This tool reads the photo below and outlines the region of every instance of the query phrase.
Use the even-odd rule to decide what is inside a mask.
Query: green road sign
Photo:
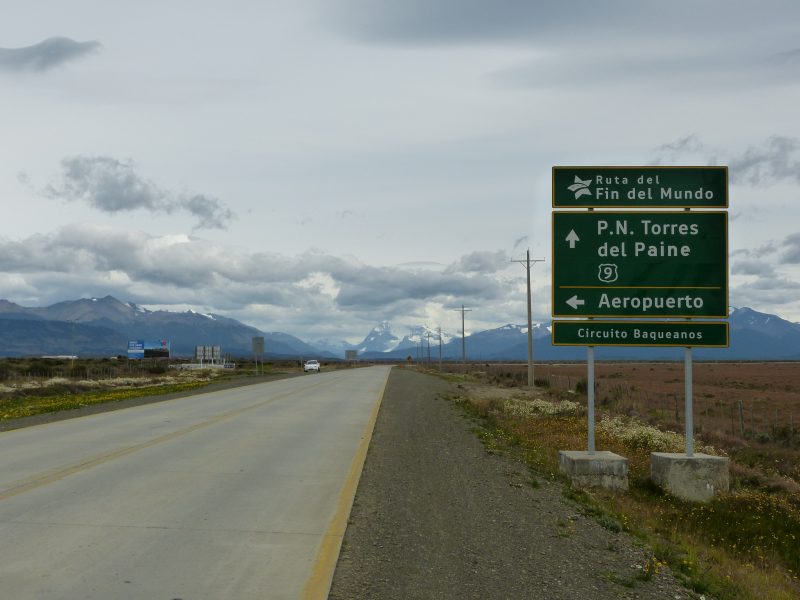
[[[552,342],[554,346],[650,346],[711,347],[729,347],[728,322],[672,321],[668,322],[638,321],[553,321]]]
[[[704,167],[615,167],[555,166],[552,170],[552,192],[553,208],[623,208],[627,207],[658,208],[684,207],[695,208],[728,208],[728,170],[726,166]]]
[[[727,317],[728,297],[727,212],[647,212],[615,211],[611,212],[553,212],[552,233],[553,252],[552,311],[555,317]]]

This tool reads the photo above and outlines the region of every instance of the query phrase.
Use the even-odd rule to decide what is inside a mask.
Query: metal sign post
[[[684,349],[684,366],[685,388],[685,446],[686,454],[689,458],[693,456],[693,392],[692,388],[693,378],[692,348],[688,347]]]
[[[587,348],[587,396],[588,440],[588,451],[590,455],[595,454],[595,371],[594,348],[592,345]]]

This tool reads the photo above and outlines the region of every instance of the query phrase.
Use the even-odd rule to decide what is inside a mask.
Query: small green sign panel
[[[554,346],[631,346],[654,347],[672,346],[681,347],[718,347],[723,348],[729,346],[728,322],[671,321],[667,322],[639,321],[553,321],[552,342]]]
[[[707,317],[726,318],[728,309],[728,277],[727,212],[663,212],[556,212],[552,214],[553,271],[552,290],[552,309],[554,317]]]
[[[554,208],[676,208],[680,207],[699,208],[728,208],[728,168],[724,166],[702,167],[669,167],[553,166],[552,171],[552,203]]]

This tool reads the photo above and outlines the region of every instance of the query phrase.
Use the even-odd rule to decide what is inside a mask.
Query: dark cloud
[[[42,72],[58,67],[66,63],[83,57],[100,49],[101,44],[96,41],[79,42],[65,37],[51,37],[35,45],[19,48],[0,48],[0,70],[11,71],[23,71]]]
[[[565,24],[567,20],[562,10],[554,10],[545,2],[531,2],[524,0],[509,0],[499,3],[476,0],[440,0],[436,2],[418,0],[390,3],[377,3],[366,0],[341,0],[334,3],[333,15],[340,26],[354,37],[373,42],[406,43],[434,43],[473,42],[477,40],[516,39],[524,38],[537,31],[546,30],[548,25]],[[592,2],[583,1],[578,3],[595,13]]]
[[[800,283],[792,279],[790,265],[800,264],[800,234],[791,234],[779,242],[770,241],[755,249],[740,249],[731,253],[732,264],[731,273],[735,275],[755,276],[756,278],[730,288],[731,302],[737,306],[765,307],[764,310],[774,311],[776,306],[796,303],[800,295]]]
[[[759,259],[773,255],[778,251],[778,244],[774,241],[768,241],[768,242],[754,249],[745,248],[736,250],[731,253],[731,257],[743,257],[746,259]]]
[[[654,157],[650,164],[697,164],[696,156],[705,156],[703,162],[710,165],[728,164],[730,183],[754,186],[769,186],[787,180],[800,183],[800,139],[792,137],[773,135],[760,145],[750,147],[741,154],[725,157],[721,152],[711,149],[697,136],[693,134],[660,146],[654,150]],[[718,161],[717,156],[722,156],[722,160]],[[693,156],[693,160],[686,159]]]
[[[655,157],[650,163],[654,165],[668,164],[674,164],[680,161],[682,156],[689,154],[695,154],[702,153],[706,150],[698,135],[691,134],[670,143],[663,144],[654,151]]]
[[[757,260],[749,260],[748,259],[735,261],[731,269],[731,274],[738,275],[754,275],[762,277],[775,277],[775,270],[773,266],[765,261]]]
[[[730,291],[731,303],[736,306],[758,306],[773,307],[767,310],[775,310],[774,307],[784,304],[795,303],[800,295],[800,283],[778,276],[772,277],[759,277],[756,281],[732,287]]]
[[[781,256],[781,260],[783,263],[796,264],[800,264],[800,233],[790,234],[782,243],[784,251]]]
[[[751,147],[740,156],[732,159],[728,162],[731,182],[756,186],[761,185],[771,185],[787,179],[800,182],[800,139],[775,135],[771,137],[762,145]]]
[[[796,66],[800,65],[800,49],[794,49],[792,50],[786,51],[774,54],[769,58],[772,62],[783,65]]]
[[[499,2],[490,0],[405,0],[401,2],[374,2],[370,0],[333,0],[329,5],[331,18],[337,26],[354,37],[372,42],[418,44],[466,43],[502,41],[535,44],[544,39],[578,38],[585,35],[602,36],[620,30],[638,33],[632,26],[638,23],[639,28],[662,28],[665,21],[682,27],[681,31],[700,29],[699,21],[706,32],[708,22],[733,21],[723,9],[730,5],[719,2],[690,3],[678,1],[660,5],[656,13],[649,4],[632,0],[616,0],[601,3],[590,0],[573,0],[569,2],[554,0],[503,0]],[[738,3],[739,12],[759,13],[747,9],[747,3]],[[692,18],[685,17],[687,8],[692,11]]]
[[[464,256],[455,263],[447,267],[446,272],[453,273],[468,273],[491,274],[503,270],[507,268],[510,260],[509,256],[505,252],[501,251],[492,252],[486,251],[477,251]]]
[[[519,247],[524,243],[528,242],[528,236],[526,235],[527,236],[522,236],[516,239],[514,242],[513,246],[513,250],[515,250]]]
[[[189,213],[198,219],[195,229],[225,228],[227,222],[234,217],[234,213],[223,205],[218,199],[200,194],[175,194],[140,176],[136,171],[134,161],[123,161],[107,156],[78,156],[63,159],[61,179],[58,183],[47,186],[44,192],[47,197],[85,202],[95,209],[111,214],[142,209],[152,212],[169,214],[180,211]]]
[[[179,198],[178,205],[200,220],[194,229],[225,229],[227,221],[234,218],[234,213],[229,209],[222,206],[219,200],[199,194],[188,197],[183,197]]]

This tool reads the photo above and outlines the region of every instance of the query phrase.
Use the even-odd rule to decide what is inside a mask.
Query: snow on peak
[[[373,328],[372,332],[377,333],[389,332],[390,330],[390,326],[388,321],[383,321],[377,325]]]
[[[356,349],[359,353],[366,352],[389,352],[395,349],[399,342],[398,338],[392,332],[388,321],[383,321],[372,329],[368,335]]]
[[[128,302],[128,306],[138,313],[144,313],[148,312],[147,310],[136,304],[132,302]]]

